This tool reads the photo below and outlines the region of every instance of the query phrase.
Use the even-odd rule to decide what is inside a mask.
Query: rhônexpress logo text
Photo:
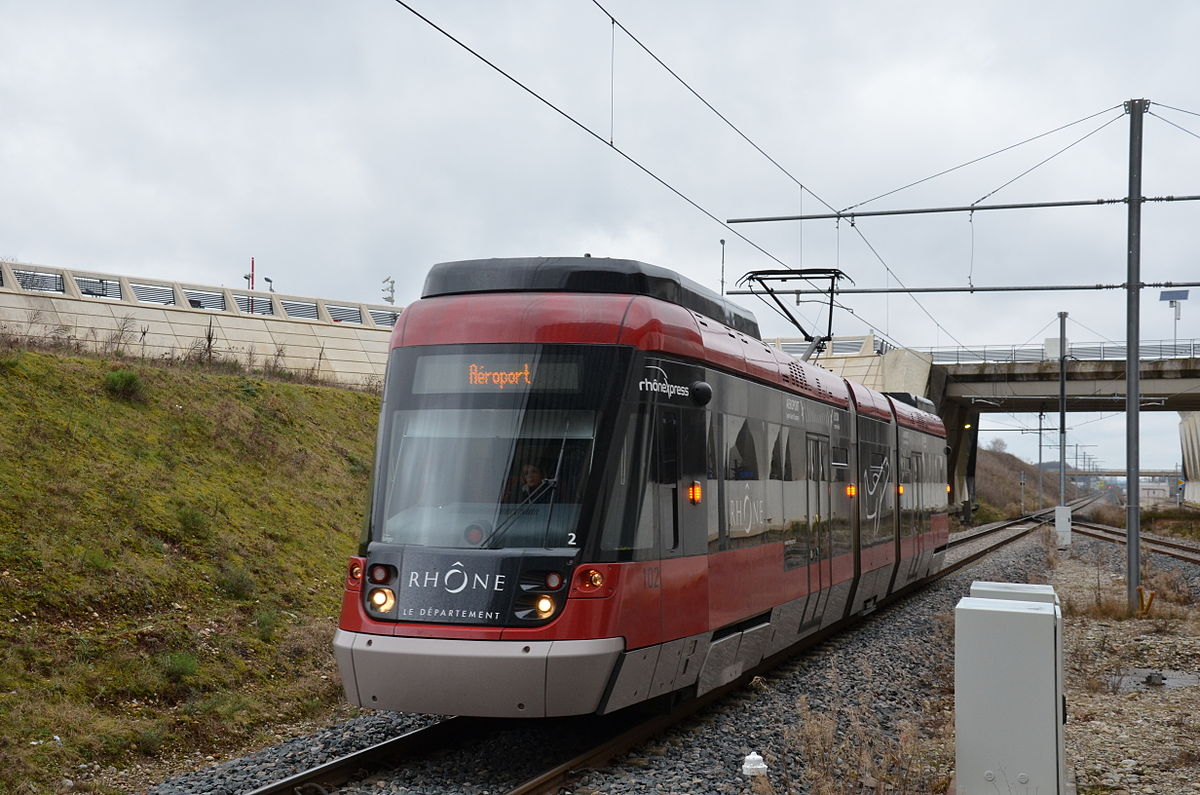
[[[663,369],[656,366],[647,366],[647,371],[655,371],[639,382],[639,391],[659,393],[669,398],[674,397],[690,397],[690,387],[670,383],[668,375]]]

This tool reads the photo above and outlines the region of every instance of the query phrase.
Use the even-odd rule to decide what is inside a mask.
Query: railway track
[[[1183,543],[1156,536],[1141,534],[1140,541],[1142,550],[1160,554],[1184,561],[1200,565],[1200,547],[1194,544]],[[1072,521],[1072,531],[1090,537],[1121,544],[1128,544],[1127,530],[1089,522]]]
[[[663,702],[609,716],[587,716],[543,722],[542,727],[552,723],[551,734],[574,733],[587,740],[574,746],[551,749],[534,766],[534,771],[515,775],[516,783],[499,784],[492,792],[513,795],[552,792],[576,770],[598,767],[644,743],[734,691],[743,689],[752,678],[859,622],[861,616],[829,627],[766,661],[737,680],[700,697],[669,706]],[[503,734],[530,729],[529,721],[450,717],[253,790],[250,795],[322,795],[348,783],[367,781],[387,771],[414,764],[423,757],[434,752],[453,755],[474,747],[495,744]],[[1052,509],[955,535],[948,543],[947,562],[938,573],[889,599],[888,604],[987,555],[1022,538],[1053,520]],[[1082,507],[1087,497],[1071,507]],[[1088,523],[1074,522],[1077,528]]]

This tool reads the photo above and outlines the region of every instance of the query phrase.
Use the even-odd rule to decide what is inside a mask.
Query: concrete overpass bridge
[[[1045,345],[914,350],[888,349],[871,336],[836,339],[816,363],[849,378],[884,392],[907,392],[928,397],[945,423],[949,435],[952,500],[965,501],[972,492],[980,415],[992,413],[1058,412],[1060,368],[1056,349],[1048,354]],[[1181,416],[1180,431],[1186,501],[1200,506],[1200,340],[1142,342],[1140,369],[1141,411],[1175,411]],[[1066,410],[1072,412],[1125,411],[1125,348],[1124,344],[1086,343],[1069,345],[1066,381]],[[807,346],[801,340],[781,339],[767,341],[797,355]]]

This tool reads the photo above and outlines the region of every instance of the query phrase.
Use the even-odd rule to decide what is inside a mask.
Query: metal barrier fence
[[[1005,363],[1057,361],[1057,355],[1048,353],[1043,345],[1019,345],[913,348],[915,352],[930,356],[934,364]],[[837,337],[831,340],[822,355],[828,357],[867,355],[882,355],[893,349],[892,345],[872,335]],[[1139,359],[1154,360],[1177,358],[1200,358],[1200,340],[1142,341],[1139,350]],[[1125,360],[1127,351],[1125,343],[1087,342],[1068,345],[1068,357],[1077,360],[1095,361],[1104,360]],[[765,341],[792,355],[800,355],[807,349],[808,343],[800,339],[772,338]]]
[[[1057,356],[1048,355],[1044,345],[957,347],[949,348],[923,348],[914,350],[931,356],[934,364],[992,363],[1005,363],[1057,361]],[[1200,358],[1200,340],[1172,340],[1168,341],[1143,341],[1139,347],[1139,360],[1154,360],[1174,358]],[[1126,360],[1127,348],[1124,343],[1089,343],[1068,344],[1067,356],[1072,359],[1089,361],[1110,360]]]

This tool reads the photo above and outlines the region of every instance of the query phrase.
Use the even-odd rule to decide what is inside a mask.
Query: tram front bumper
[[[440,639],[382,636],[338,630],[334,638],[334,650],[348,701],[364,707],[397,711],[494,717],[553,717],[596,712],[624,643],[622,638],[528,642]]]

